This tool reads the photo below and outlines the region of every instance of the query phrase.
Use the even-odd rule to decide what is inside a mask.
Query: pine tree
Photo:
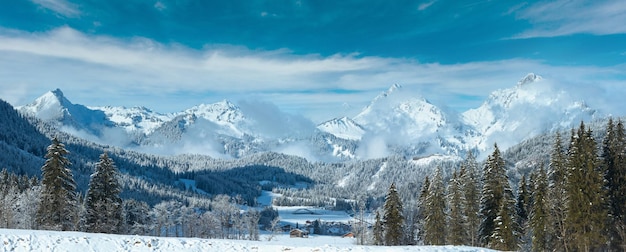
[[[482,219],[479,231],[480,240],[484,246],[491,246],[502,242],[492,240],[497,226],[496,218],[503,218],[502,214],[510,216],[515,216],[515,201],[508,180],[505,169],[505,162],[501,155],[497,145],[494,145],[494,152],[488,158],[484,168],[482,196],[480,203],[480,212]],[[504,240],[505,244],[497,246],[515,247],[517,244],[509,244],[510,240]],[[513,231],[518,230],[513,221],[510,225],[507,222],[507,231],[511,226]],[[506,230],[502,230],[500,235],[508,235]]]
[[[550,156],[550,161],[548,175],[548,185],[547,202],[549,211],[548,214],[548,220],[550,224],[546,232],[553,235],[548,236],[548,245],[549,249],[553,249],[559,251],[567,251],[568,246],[567,231],[565,225],[565,217],[567,201],[566,187],[567,177],[567,159],[561,137],[560,133],[557,132],[552,150]]]
[[[76,193],[76,185],[69,167],[71,163],[66,157],[69,153],[63,144],[59,142],[55,137],[47,148],[46,161],[42,168],[42,182],[41,202],[37,211],[36,221],[41,229],[58,230],[66,231],[75,230],[76,224],[78,220],[78,213]]]
[[[107,153],[100,155],[100,160],[96,165],[94,173],[92,174],[86,198],[86,229],[88,232],[105,233],[119,233],[122,222],[122,201],[120,197],[121,189],[118,179],[118,171],[112,159],[108,157]]]
[[[452,178],[449,183],[448,190],[449,213],[448,226],[447,239],[446,237],[447,244],[457,245],[461,245],[466,244],[468,238],[467,234],[465,217],[463,214],[463,205],[464,201],[463,197],[463,193],[461,189],[461,183],[460,179],[455,171]]]
[[[481,221],[479,214],[480,210],[480,184],[478,170],[478,165],[472,152],[470,151],[462,164],[460,169],[464,202],[463,214],[466,219],[466,227],[469,245],[476,246],[479,244],[479,238],[478,233]]]
[[[608,213],[607,205],[605,199],[603,170],[600,165],[597,153],[596,143],[592,136],[592,131],[581,122],[580,126],[576,134],[572,135],[572,139],[568,155],[568,172],[566,189],[567,195],[567,207],[565,223],[572,250],[581,251],[588,251],[601,249],[607,240],[605,227]]]
[[[533,202],[529,215],[529,226],[532,233],[532,241],[531,247],[532,251],[548,251],[550,247],[549,244],[551,232],[550,228],[551,224],[548,218],[549,211],[546,192],[548,191],[548,183],[546,171],[541,165],[539,170],[536,174],[531,193]]]
[[[623,249],[621,246],[626,235],[626,156],[626,138],[623,124],[620,119],[616,126],[610,117],[606,129],[606,135],[603,141],[602,152],[602,160],[606,173],[605,178],[609,204],[610,222],[609,238],[612,250],[618,250]]]
[[[442,245],[446,244],[446,218],[447,220],[446,211],[446,199],[441,167],[438,167],[428,190],[428,195],[425,200],[425,220],[424,231],[425,229],[424,243],[428,245]]]
[[[400,199],[394,182],[390,187],[387,195],[385,199],[384,209],[383,226],[385,231],[384,236],[385,245],[389,246],[393,246],[402,245],[401,242],[403,239],[403,230],[402,226],[404,222],[404,218],[402,215],[402,203]]]
[[[376,211],[375,220],[375,222],[373,228],[373,241],[374,245],[384,245],[383,235],[384,233],[383,227],[383,223],[381,220],[379,211]]]

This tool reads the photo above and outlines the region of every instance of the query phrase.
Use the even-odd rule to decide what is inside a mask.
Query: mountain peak
[[[58,88],[49,92],[51,93],[58,98],[64,97],[64,95],[62,91]]]
[[[526,76],[519,81],[518,80],[517,86],[523,86],[537,81],[542,80],[542,77],[533,73],[528,73]]]

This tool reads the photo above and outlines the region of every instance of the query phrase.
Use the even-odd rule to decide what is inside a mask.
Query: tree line
[[[433,176],[425,178],[420,192],[416,211],[402,211],[402,203],[394,182],[390,186],[382,209],[376,212],[375,223],[372,228],[370,238],[372,245],[387,245],[423,244],[428,245],[465,245],[486,247],[499,250],[554,251],[623,251],[626,247],[626,135],[622,121],[609,119],[606,128],[606,134],[601,142],[596,140],[592,131],[582,121],[578,129],[571,129],[569,141],[564,144],[561,134],[557,133],[547,165],[540,161],[536,163],[536,167],[522,176],[517,187],[517,194],[513,192],[506,170],[506,163],[496,144],[481,169],[471,152],[453,173],[449,180],[444,181],[441,168],[437,169]],[[416,216],[404,216],[409,212]]]
[[[151,207],[145,202],[134,199],[123,200],[120,196],[122,192],[121,177],[116,165],[106,152],[101,154],[90,177],[88,188],[84,196],[78,190],[70,168],[72,164],[67,157],[69,152],[57,138],[53,138],[46,151],[44,164],[41,168],[41,182],[35,177],[19,176],[4,169],[0,173],[0,227],[7,228],[52,230],[65,231],[81,231],[97,233],[130,234],[142,235],[259,240],[258,226],[261,213],[253,209],[241,214],[239,209],[237,199],[226,195],[217,195],[208,205],[185,203],[175,200],[163,201]]]

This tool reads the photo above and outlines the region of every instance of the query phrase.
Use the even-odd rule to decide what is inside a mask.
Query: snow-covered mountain
[[[478,131],[480,137],[474,139],[473,145],[480,150],[488,149],[496,142],[505,149],[527,138],[546,132],[550,132],[558,129],[569,128],[583,120],[588,121],[600,115],[597,111],[588,107],[583,100],[572,96],[564,90],[557,89],[542,80],[540,76],[530,73],[518,82],[516,87],[494,91],[480,107],[466,111],[461,116],[461,120],[466,124],[471,126]]]
[[[354,118],[355,122],[366,130],[365,137],[377,137],[384,136],[386,143],[398,153],[397,149],[403,149],[403,155],[414,155],[450,153],[457,153],[461,150],[473,148],[465,144],[465,139],[458,137],[465,135],[472,136],[472,129],[460,124],[456,114],[441,109],[420,95],[409,92],[397,84],[379,95]],[[403,148],[408,145],[411,148]],[[471,131],[469,133],[463,131]]]
[[[336,118],[322,123],[316,127],[321,131],[329,133],[339,138],[350,140],[360,140],[365,132],[365,130],[357,123],[353,120],[347,117],[340,118]]]
[[[539,76],[531,73],[524,77],[514,87],[494,91],[480,107],[459,113],[442,109],[418,94],[412,93],[397,84],[375,97],[369,105],[353,118],[345,117],[330,120],[309,128],[306,123],[290,118],[283,120],[300,123],[292,125],[281,125],[265,122],[256,114],[264,113],[262,117],[286,118],[285,115],[270,115],[280,113],[278,109],[245,113],[240,107],[226,100],[210,104],[201,104],[177,113],[161,114],[144,107],[89,107],[71,103],[59,89],[48,92],[30,104],[19,108],[21,112],[55,124],[67,132],[93,136],[101,142],[116,145],[131,145],[140,150],[169,154],[195,153],[212,155],[237,157],[263,151],[276,151],[291,154],[306,153],[307,157],[351,159],[371,158],[370,152],[380,155],[398,154],[406,156],[426,156],[434,154],[451,155],[461,155],[468,150],[489,151],[494,143],[505,149],[523,140],[542,133],[571,127],[581,121],[599,117],[600,113],[586,105],[583,100],[553,86]],[[111,139],[131,139],[120,143]],[[295,134],[283,134],[291,129]]]

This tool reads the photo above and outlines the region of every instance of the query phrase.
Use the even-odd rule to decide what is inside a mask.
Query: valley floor
[[[217,251],[221,252],[240,251],[287,251],[291,252],[306,251],[369,251],[373,252],[382,251],[491,251],[487,249],[461,246],[415,246],[409,247],[357,246],[353,238],[345,238],[329,236],[312,236],[308,238],[291,238],[287,235],[278,235],[268,242],[267,236],[262,236],[260,241],[223,240],[213,239],[152,237],[145,236],[99,234],[76,232],[64,232],[28,230],[0,229],[0,251],[76,251],[80,252],[95,251],[186,251]]]

